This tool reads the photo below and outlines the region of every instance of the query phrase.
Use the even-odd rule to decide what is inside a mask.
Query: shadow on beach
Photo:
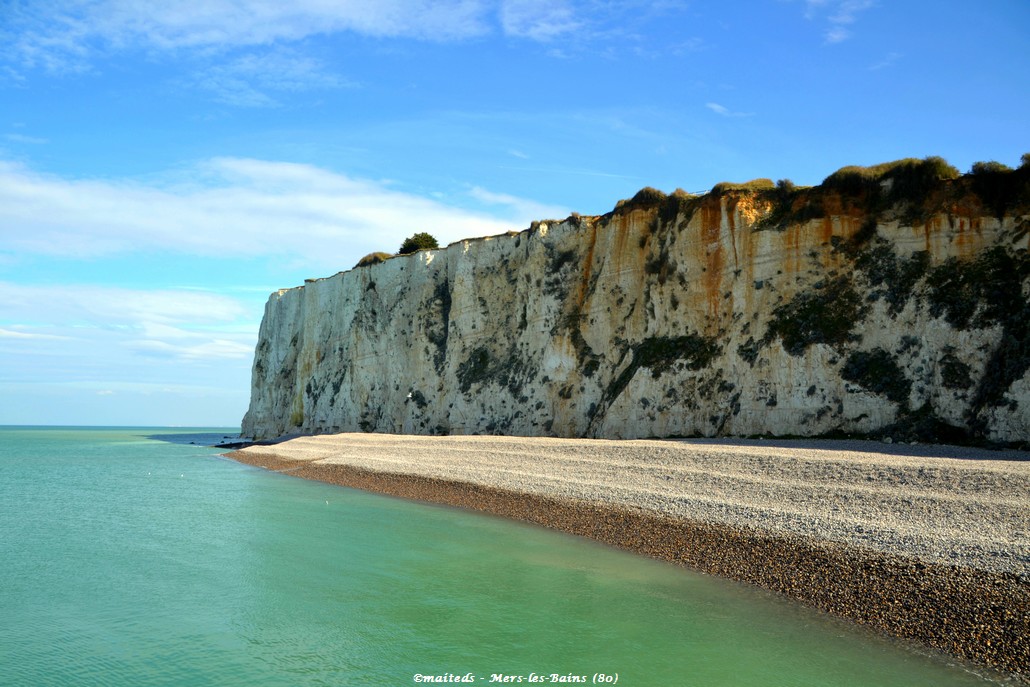
[[[674,440],[686,444],[704,446],[708,445],[750,447],[772,447],[797,450],[810,449],[829,451],[842,451],[925,458],[949,458],[969,460],[993,460],[1030,461],[1030,451],[1006,448],[990,448],[944,444],[921,443],[911,444],[855,439],[789,438],[683,438]]]

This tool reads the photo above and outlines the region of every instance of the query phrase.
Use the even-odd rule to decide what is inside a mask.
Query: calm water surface
[[[562,676],[616,675],[625,687],[777,685],[834,687],[981,685],[990,683],[962,668],[912,651],[752,589],[604,548],[589,541],[453,509],[417,504],[293,478],[238,464],[199,444],[222,437],[213,430],[0,428],[0,684],[20,685],[411,685],[415,675],[475,674],[478,684],[490,684],[492,674]],[[178,434],[171,442],[147,437]]]

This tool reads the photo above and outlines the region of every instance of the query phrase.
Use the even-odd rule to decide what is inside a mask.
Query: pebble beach
[[[306,478],[402,497],[466,508],[543,525],[709,573],[754,584],[889,635],[1001,671],[1022,683],[1030,679],[1030,453],[934,445],[915,446],[858,441],[746,440],[604,440],[467,436],[436,437],[371,434],[304,436],[235,451],[228,456],[242,462]]]

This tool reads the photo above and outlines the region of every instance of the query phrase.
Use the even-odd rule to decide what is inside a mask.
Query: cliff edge
[[[960,176],[938,157],[839,170],[815,188],[766,181],[718,185],[702,196],[645,189],[606,215],[540,222],[520,233],[468,240],[358,268],[273,294],[266,306],[253,366],[251,402],[242,427],[244,436],[264,440],[292,433],[379,432],[422,434],[491,434],[610,438],[854,434],[910,441],[977,441],[1023,444],[1030,434],[1030,166]]]

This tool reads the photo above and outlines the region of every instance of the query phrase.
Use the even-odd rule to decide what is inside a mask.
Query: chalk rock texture
[[[1030,168],[1013,172],[933,180],[913,193],[902,172],[836,178],[807,189],[721,185],[702,196],[645,189],[607,215],[540,222],[519,233],[468,240],[367,265],[275,293],[266,305],[253,367],[251,404],[243,423],[243,435],[264,440],[291,433],[378,432],[425,434],[496,434],[612,438],[851,434],[926,441],[983,440],[1024,444],[1030,437],[1030,190]]]

